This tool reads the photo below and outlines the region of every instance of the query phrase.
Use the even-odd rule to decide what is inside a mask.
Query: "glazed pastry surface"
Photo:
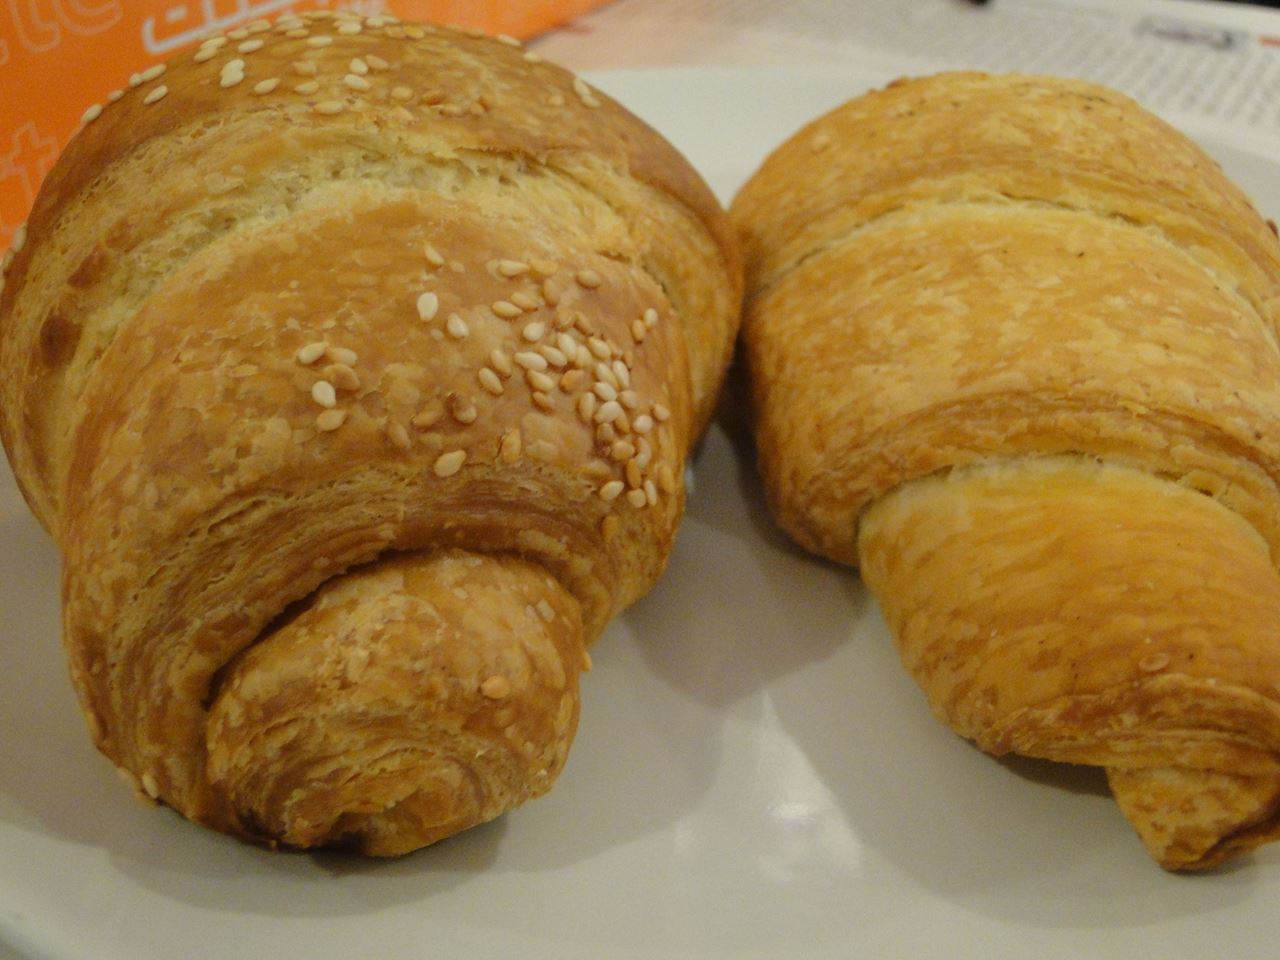
[[[578,719],[578,681],[588,646],[617,613],[650,588],[664,567],[682,511],[684,459],[714,404],[736,331],[742,275],[734,236],[709,189],[667,142],[604,94],[510,41],[369,16],[309,14],[259,22],[216,38],[135,80],[87,121],[51,173],[6,265],[0,299],[0,431],[23,494],[64,551],[64,638],[73,680],[96,743],[141,789],[200,823],[274,845],[349,845],[374,854],[400,854],[489,819],[548,789],[563,766]]]
[[[1246,198],[1194,144],[1123,96],[1095,85],[1046,77],[944,74],[891,84],[817,119],[776,151],[735,199],[732,212],[747,247],[748,301],[744,326],[760,465],[774,516],[803,547],[859,568],[884,610],[905,662],[941,719],[985,750],[1104,766],[1118,801],[1157,861],[1171,869],[1204,867],[1272,838],[1280,829],[1280,630],[1280,490],[1280,243]]]

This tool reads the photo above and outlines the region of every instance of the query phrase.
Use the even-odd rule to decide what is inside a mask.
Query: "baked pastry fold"
[[[905,663],[943,721],[985,750],[1103,766],[1119,803],[1158,862],[1171,869],[1205,867],[1280,833],[1280,576],[1280,351],[1280,243],[1246,198],[1198,147],[1127,98],[1097,85],[1052,78],[967,73],[902,81],[853,101],[806,126],[771,156],[734,201],[732,212],[747,245],[748,301],[744,329],[760,466],[772,512],[800,545],[859,568],[886,615]]]
[[[80,131],[49,176],[6,269],[0,300],[1,433],[23,493],[64,552],[64,639],[74,683],[96,744],[144,793],[213,828],[276,845],[348,845],[376,855],[403,853],[494,817],[549,788],[564,765],[579,715],[578,681],[591,641],[662,573],[682,513],[684,459],[713,407],[737,327],[741,280],[737,248],[723,212],[695,171],[649,127],[585,82],[506,41],[373,16],[306,14],[232,31],[143,76]]]

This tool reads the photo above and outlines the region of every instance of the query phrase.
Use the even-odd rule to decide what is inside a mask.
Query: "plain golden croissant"
[[[683,508],[683,461],[708,417],[736,334],[741,282],[736,240],[710,190],[668,143],[605,95],[511,41],[370,17],[313,14],[252,23],[141,74],[94,109],[50,175],[6,262],[0,317],[3,438],[23,493],[64,554],[64,638],[72,678],[97,745],[141,790],[204,825],[275,845],[348,845],[376,855],[403,853],[493,817],[548,789],[564,764],[579,712],[578,679],[590,641],[661,573]]]
[[[772,154],[735,200],[731,212],[747,244],[748,302],[744,329],[760,463],[772,511],[800,545],[835,560],[857,565],[884,612],[905,663],[940,718],[983,750],[1105,767],[1114,796],[1154,857],[1170,870],[1208,866],[1280,835],[1280,355],[1280,248],[1273,231],[1202,150],[1127,98],[1096,85],[1047,78],[966,73],[900,81],[848,103],[804,128]]]

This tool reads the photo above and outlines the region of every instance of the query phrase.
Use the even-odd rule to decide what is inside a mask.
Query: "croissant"
[[[1,434],[22,492],[63,553],[64,642],[72,680],[95,743],[142,793],[209,827],[276,847],[340,846],[397,856],[492,818],[548,790],[563,766],[576,728],[587,646],[661,574],[682,513],[684,459],[711,412],[736,332],[741,296],[741,258],[724,210],[671,145],[607,96],[513,41],[371,16],[313,13],[250,23],[145,72],[85,114],[85,123],[48,177],[6,260],[0,306]]]
[[[1208,867],[1280,836],[1280,349],[1280,247],[1273,230],[1201,149],[1126,97],[1093,84],[1045,77],[951,73],[901,81],[853,100],[808,125],[773,153],[735,198],[730,213],[744,240],[748,285],[744,333],[759,463],[771,511],[799,545],[857,567],[883,612],[904,662],[941,720],[985,751],[1103,767],[1115,799],[1153,857],[1168,870]]]

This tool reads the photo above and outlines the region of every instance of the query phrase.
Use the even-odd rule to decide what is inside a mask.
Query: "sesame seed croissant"
[[[711,411],[736,331],[742,276],[734,237],[713,195],[673,147],[609,98],[510,40],[351,14],[310,14],[248,24],[142,74],[85,115],[84,125],[50,174],[6,261],[0,297],[0,430],[22,492],[63,551],[64,639],[72,679],[97,746],[145,793],[204,825],[275,846],[345,845],[375,855],[399,855],[488,820],[547,790],[564,765],[579,715],[578,681],[590,642],[661,574],[682,512],[684,459]]]
[[[744,327],[761,469],[774,515],[802,546],[859,568],[885,615],[905,663],[941,720],[984,750],[1105,767],[1113,794],[1155,859],[1169,870],[1207,867],[1280,835],[1280,242],[1249,202],[1197,146],[1124,96],[1092,84],[1042,77],[958,73],[901,81],[851,101],[803,129],[768,158],[731,207],[746,244],[748,303]]]

